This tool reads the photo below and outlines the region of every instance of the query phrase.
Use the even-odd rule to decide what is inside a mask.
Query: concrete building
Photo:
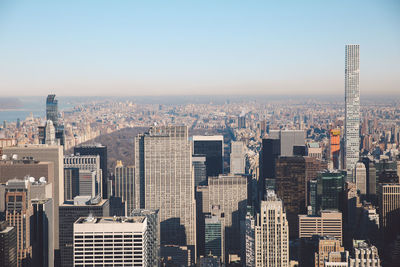
[[[201,201],[199,209],[203,215],[203,216],[208,213],[212,215],[217,215],[222,223],[224,231],[225,243],[224,242],[225,252],[225,259],[221,259],[224,263],[229,254],[240,254],[240,242],[238,242],[238,236],[240,236],[240,221],[245,219],[247,202],[247,178],[243,176],[220,175],[219,177],[208,177],[208,186],[199,186],[196,193]],[[200,236],[204,230],[200,228]]]
[[[337,262],[342,260],[333,260],[333,255],[335,255],[337,259],[339,255],[339,259],[341,259],[340,254],[332,254],[335,253],[340,253],[345,251],[343,247],[341,245],[339,240],[332,237],[331,237],[323,236],[325,237],[320,237],[318,241],[318,246],[317,250],[315,254],[315,258],[314,263],[315,263],[315,267],[324,267],[326,266],[325,262]],[[347,264],[347,259],[346,262]]]
[[[60,207],[60,216],[59,220],[60,224],[59,226],[60,232],[60,266],[73,266],[73,225],[76,220],[81,217],[86,217],[90,214],[96,217],[107,217],[115,215],[113,208],[110,204],[110,200],[105,200],[100,197],[93,199],[89,196],[79,196],[75,197],[73,202],[64,202]]]
[[[134,188],[135,176],[135,170],[134,166],[123,166],[122,162],[118,160],[115,170],[115,183],[114,190],[115,188],[114,196],[121,197],[123,202],[125,202],[125,208],[126,206],[125,214],[130,215],[134,209],[135,205],[134,204],[135,194]]]
[[[0,221],[0,266],[5,267],[13,267],[17,266],[17,236],[16,227],[10,226],[7,225],[9,224],[5,221]]]
[[[224,246],[224,230],[221,222],[217,215],[206,215],[205,220],[205,254],[215,256],[221,259],[224,259],[224,250],[223,252]]]
[[[134,204],[136,209],[144,209],[159,210],[161,240],[161,244],[167,244],[186,245],[190,247],[195,255],[196,237],[196,211],[194,193],[194,176],[193,178],[191,155],[192,157],[191,145],[188,139],[188,128],[185,126],[159,126],[161,127],[151,127],[147,133],[138,135],[135,139],[135,199]]]
[[[255,240],[254,244],[255,250],[255,267],[267,267],[271,266],[278,267],[289,267],[289,227],[284,210],[282,201],[279,199],[273,191],[268,191],[266,201],[262,201],[260,212],[257,216],[255,228]]]
[[[353,248],[350,259],[349,260],[349,267],[362,267],[366,266],[371,267],[380,267],[381,265],[380,259],[379,257],[378,250],[376,247],[369,244],[363,240],[354,240],[353,243]]]
[[[244,142],[240,141],[235,141],[231,142],[230,165],[230,173],[233,174],[245,174],[246,172],[246,150]]]
[[[207,173],[206,160],[206,156],[204,155],[192,155],[192,162],[194,170],[194,176],[195,186],[202,185],[206,185],[207,183]]]
[[[193,144],[193,154],[204,155],[206,156],[207,177],[216,176],[223,173],[224,167],[223,165],[224,161],[223,156],[224,158],[224,141],[222,135],[218,135],[214,136],[192,136]]]
[[[16,227],[17,237],[17,266],[23,266],[30,262],[32,256],[31,235],[30,231],[31,229],[30,223],[33,212],[30,199],[30,184],[27,179],[23,180],[14,179],[7,181],[6,188],[5,198],[6,208],[6,220],[8,225]]]
[[[306,154],[307,156],[316,158],[322,160],[322,149],[318,143],[314,142],[310,142],[306,144]]]
[[[324,236],[328,236],[333,237],[340,241],[341,245],[343,243],[342,226],[342,214],[341,212],[325,210],[326,211],[321,211],[321,215],[319,216],[299,215],[299,238],[309,238],[315,235]]]
[[[290,237],[295,239],[298,235],[298,215],[307,213],[307,195],[308,197],[307,185],[308,181],[317,178],[319,172],[326,168],[326,163],[323,162],[315,158],[298,156],[292,156],[288,157],[279,157],[276,161],[276,176],[275,180],[276,184],[275,186],[278,197],[283,201],[289,225]]]
[[[400,223],[400,184],[379,184],[378,189],[379,211],[380,226],[383,231],[384,235],[384,239],[385,243],[387,243],[395,238],[399,231],[398,226]]]
[[[94,197],[97,195],[102,195],[102,170],[100,164],[101,163],[99,155],[72,155],[68,156],[64,156],[64,168],[79,168],[79,176],[78,191],[80,196],[88,195]],[[73,188],[66,188],[66,191],[73,191]],[[67,186],[73,185],[73,183],[68,183]]]
[[[73,200],[74,197],[79,196],[79,168],[65,168],[64,166],[64,189],[65,187],[64,194],[64,199],[65,201],[69,201]]]
[[[367,173],[365,165],[361,162],[357,162],[353,170],[353,175],[357,190],[359,190],[360,194],[365,197],[367,194]]]
[[[360,90],[359,86],[360,80],[359,52],[360,46],[356,44],[345,45],[345,133],[344,137],[345,145],[345,167],[348,171],[349,175],[355,166],[359,159],[359,154],[360,138],[359,134],[360,126]]]
[[[74,147],[74,153],[75,155],[86,156],[99,156],[101,173],[101,186],[102,198],[107,200],[108,196],[108,178],[107,159],[108,161],[107,154],[107,147],[100,144],[95,144],[87,145],[81,144],[81,145]]]
[[[64,181],[63,158],[63,147],[58,145],[52,146],[44,144],[37,145],[28,145],[11,147],[7,147],[3,148],[3,154],[10,155],[17,155],[18,158],[31,157],[35,160],[42,162],[52,162],[54,167],[54,179],[52,182],[49,174],[49,180],[48,182],[52,184],[52,188],[54,205],[54,239],[55,249],[58,250],[59,248],[59,225],[58,221],[59,215],[59,206],[64,200]]]
[[[73,225],[74,253],[74,266],[102,265],[107,266],[141,266],[146,267],[150,266],[154,267],[158,266],[158,259],[152,258],[152,251],[156,249],[149,241],[153,239],[152,235],[157,235],[148,226],[148,220],[145,216],[123,217],[96,217],[91,216],[79,218]]]

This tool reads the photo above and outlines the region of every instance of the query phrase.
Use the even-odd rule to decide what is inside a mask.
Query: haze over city
[[[86,95],[186,95],[217,94],[222,95],[243,94],[342,95],[343,81],[343,60],[344,44],[355,43],[360,44],[362,80],[361,89],[363,95],[399,94],[400,74],[400,1],[245,1],[104,1],[0,1],[0,88],[3,96],[45,95],[51,92],[61,96]]]

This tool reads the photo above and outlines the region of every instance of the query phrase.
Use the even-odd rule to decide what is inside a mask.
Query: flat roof
[[[147,217],[143,216],[125,217],[116,216],[114,217],[81,217],[74,223],[77,224],[109,224],[128,223],[143,223]]]

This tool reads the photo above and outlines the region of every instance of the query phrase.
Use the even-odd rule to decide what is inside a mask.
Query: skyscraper
[[[289,267],[289,234],[288,223],[282,202],[273,191],[267,191],[266,201],[262,201],[260,212],[257,216],[255,231],[255,266],[262,267],[274,266],[277,267]]]
[[[223,173],[223,169],[224,143],[222,134],[215,136],[193,136],[193,154],[206,155],[206,161],[207,175],[208,177],[213,176],[217,176]]]
[[[54,94],[50,94],[52,95],[48,95],[46,101],[46,120],[51,120],[55,128],[58,124],[58,100],[55,99],[56,95]]]
[[[240,141],[234,141],[232,142],[231,143],[230,164],[230,173],[233,174],[245,174],[246,162],[245,154],[246,156],[245,146],[244,142]]]
[[[5,198],[6,208],[6,219],[9,225],[16,227],[17,235],[17,266],[24,266],[24,264],[29,262],[32,256],[32,249],[30,237],[30,223],[33,212],[29,195],[30,191],[30,183],[26,180],[11,179],[7,182]]]
[[[5,221],[0,221],[0,266],[5,267],[12,267],[17,266],[17,236],[16,227],[8,226],[7,222]]]
[[[122,162],[118,160],[115,170],[115,196],[121,197],[125,204],[126,208],[125,215],[130,216],[134,208],[134,185],[135,171],[134,166],[123,166]]]
[[[345,159],[346,169],[351,171],[355,166],[359,159],[359,153],[360,139],[359,135],[360,123],[360,99],[359,76],[360,72],[359,63],[359,45],[352,45],[345,45]]]
[[[385,242],[389,242],[393,240],[399,232],[400,216],[400,184],[396,184],[379,184],[378,189],[379,211],[380,226],[384,234],[384,238]]]
[[[191,151],[191,145],[188,139],[188,128],[185,126],[162,126],[150,128],[148,132],[135,137],[135,199],[134,204],[137,209],[143,208],[144,209],[159,210],[160,225],[161,231],[161,244],[189,245],[195,250],[196,238],[196,217],[194,191],[194,179],[192,170]]]
[[[74,154],[78,154],[82,156],[85,155],[90,155],[94,156],[99,155],[100,157],[100,168],[102,171],[102,181],[101,179],[102,196],[105,200],[106,199],[108,198],[108,179],[107,158],[107,147],[100,144],[96,144],[92,145],[82,145],[75,147],[74,148]]]
[[[99,217],[87,216],[89,217],[80,218],[73,224],[74,252],[74,266],[100,265],[105,266],[133,266],[154,267],[158,266],[158,260],[152,252],[157,249],[158,244],[152,243],[157,233],[150,227],[147,216],[119,217]]]

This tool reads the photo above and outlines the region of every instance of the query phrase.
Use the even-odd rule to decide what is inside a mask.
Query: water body
[[[34,117],[39,118],[44,118],[46,109],[46,97],[38,96],[32,97],[17,97],[18,103],[14,108],[7,107],[7,109],[2,109],[2,106],[0,104],[0,122],[6,121],[9,122],[15,122],[18,118],[22,121],[26,119],[32,113]],[[74,107],[77,104],[84,102],[77,97],[59,97],[55,98],[58,99],[59,111],[70,109]]]

